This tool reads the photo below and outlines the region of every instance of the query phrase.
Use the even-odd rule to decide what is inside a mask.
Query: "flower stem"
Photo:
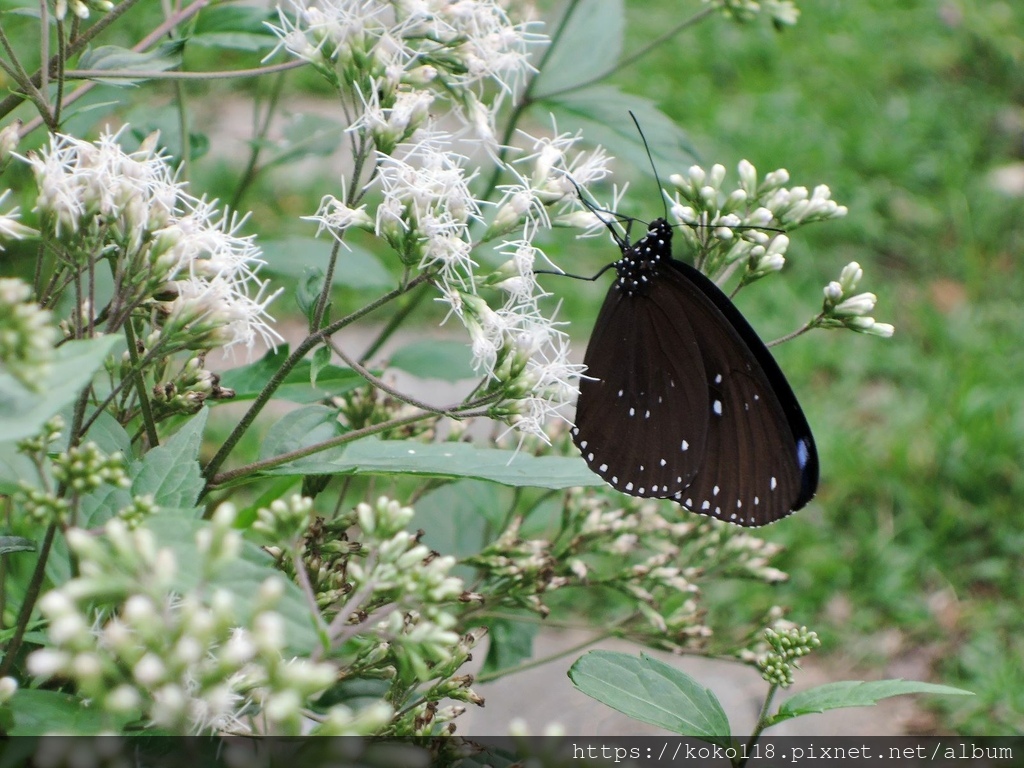
[[[147,437],[151,448],[159,446],[159,440],[147,390],[142,366],[138,353],[137,339],[133,327],[131,317],[124,324],[128,351],[132,366],[135,390],[138,397]]]
[[[776,684],[772,684],[769,689],[752,733],[748,740],[746,748],[742,754],[748,755],[752,752],[753,748],[756,743],[759,736],[768,725],[769,710],[775,695],[780,687]],[[737,756],[733,764],[738,768],[746,763],[747,759]]]
[[[430,276],[426,273],[422,273],[411,281],[393,290],[362,308],[309,335],[296,348],[259,393],[252,404],[226,439],[218,452],[203,471],[207,481],[207,487],[203,492],[203,496],[207,494],[214,478],[219,482],[224,482],[223,477],[218,477],[217,472],[244,434],[290,373],[307,354],[331,335],[349,324],[380,307],[428,280]],[[228,473],[232,477],[236,476],[237,472]],[[315,450],[301,454],[307,455]]]
[[[48,527],[41,546],[36,566],[26,590],[12,638],[6,647],[3,660],[0,664],[0,678],[9,675],[19,651],[38,598],[45,575],[46,566],[57,528],[57,523],[53,522]]]
[[[385,326],[370,345],[360,357],[360,362],[365,362],[374,355],[402,324],[416,307],[420,304],[429,291],[429,286],[423,286],[416,292],[411,294],[398,310],[392,315]]]
[[[101,17],[82,35],[72,40],[64,52],[64,59],[69,58],[84,50],[91,41],[110,26],[124,13],[139,2],[139,0],[124,0]],[[19,93],[13,93],[0,102],[0,118],[6,116],[23,102],[26,96]],[[37,87],[42,83],[42,68],[30,78],[30,82]],[[47,61],[46,66],[48,70],[58,64],[57,56],[53,56]],[[196,5],[202,7],[208,4],[210,0],[198,0]],[[30,130],[27,126],[20,133],[24,135]],[[189,15],[197,12],[200,8],[196,8]]]
[[[792,332],[765,344],[769,348],[792,340],[818,326],[818,323],[825,317],[823,312],[800,328]]]

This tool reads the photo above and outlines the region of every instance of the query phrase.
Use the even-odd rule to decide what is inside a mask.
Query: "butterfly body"
[[[614,265],[617,276],[604,301],[585,358],[588,373],[581,381],[573,439],[590,468],[618,490],[634,496],[671,499],[693,511],[745,526],[765,525],[803,507],[814,495],[818,477],[818,460],[811,431],[788,382],[760,338],[721,290],[698,270],[671,257],[672,229],[664,219],[655,219],[638,243],[620,242],[622,256]]]

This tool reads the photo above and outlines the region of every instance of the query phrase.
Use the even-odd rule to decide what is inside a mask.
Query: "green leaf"
[[[80,58],[76,68],[82,70],[137,71],[143,72],[166,71],[179,67],[182,60],[181,55],[184,45],[184,39],[163,43],[151,51],[140,53],[118,46],[108,45],[85,51]],[[96,78],[101,82],[108,85],[132,85],[148,78],[130,78]]]
[[[303,360],[290,372],[275,394],[275,398],[300,403],[310,403],[341,395],[364,384],[364,380],[355,372],[347,368],[330,365],[318,373],[316,388],[311,385],[311,361]],[[221,376],[221,385],[235,390],[236,394],[232,400],[216,402],[234,402],[255,398],[289,356],[288,346],[282,346],[276,352],[270,351],[260,361],[227,371]]]
[[[416,512],[413,524],[416,528],[424,530],[423,542],[431,548],[462,559],[479,553],[501,521],[511,497],[511,492],[492,483],[478,480],[460,480],[442,486],[424,495],[415,505]]]
[[[279,144],[266,144],[268,150],[276,150],[264,164],[264,168],[290,163],[294,160],[305,157],[329,157],[336,151],[344,133],[344,129],[336,119],[307,112],[297,114],[283,129],[284,141]]]
[[[17,536],[0,536],[0,555],[17,552],[28,551],[36,551],[36,543],[29,539]]]
[[[269,428],[260,450],[260,458],[264,459],[285,454],[291,451],[331,439],[343,433],[344,429],[338,420],[338,413],[336,409],[321,405],[310,405],[288,413]]]
[[[101,525],[111,518],[119,510],[129,505],[132,500],[132,495],[129,490],[104,484],[99,488],[83,496],[80,502],[79,524],[86,527],[93,528]]]
[[[76,735],[93,735],[104,732],[116,733],[120,725],[130,721],[129,717],[114,718],[99,707],[84,706],[80,698],[56,691],[20,688],[11,699],[9,705],[14,714],[14,725],[6,736],[34,736],[47,734]]]
[[[447,381],[458,381],[475,377],[471,362],[472,354],[470,346],[462,342],[437,340],[418,342],[400,349],[391,355],[390,366],[400,369],[424,379],[437,379]]]
[[[972,692],[948,686],[899,679],[876,681],[845,681],[827,684],[796,694],[783,702],[778,711],[768,722],[772,725],[797,716],[842,708],[872,706],[882,699],[899,695],[921,693],[939,695],[974,695]]]
[[[39,480],[37,468],[28,457],[18,451],[15,442],[2,442],[0,446],[0,495],[11,496],[21,488],[20,484],[24,482],[33,487],[39,487]]]
[[[328,368],[331,358],[331,350],[325,346],[320,346],[314,352],[311,363],[310,378],[311,387],[315,388],[318,374],[322,371]]]
[[[623,0],[583,0],[577,3],[543,69],[539,74],[533,88],[536,98],[542,98],[546,95],[569,90],[591,81],[607,72],[616,65],[621,54],[625,27],[625,14]]]
[[[729,746],[730,726],[726,715],[714,694],[691,677],[676,668],[643,654],[639,658],[625,653],[598,650],[589,652],[575,662],[568,673],[575,687],[589,696],[633,718],[668,730],[680,735],[697,737],[724,746]]]
[[[133,485],[131,490],[137,495],[152,494],[156,503],[162,507],[192,507],[198,499],[204,484],[198,460],[202,436],[209,411],[205,408],[187,421],[185,425],[164,444],[152,449],[138,462],[132,466]]]
[[[192,34],[188,39],[189,44],[207,48],[258,51],[273,48],[277,39],[264,22],[274,20],[275,14],[253,7],[234,5],[219,5],[204,9],[198,17]]]
[[[414,441],[382,441],[375,438],[364,439],[264,471],[266,475],[331,474],[382,475],[407,474],[447,478],[472,478],[491,481],[510,486],[561,489],[578,486],[601,486],[605,482],[588,469],[581,458],[549,456],[536,457],[525,453],[481,448],[465,443],[424,444]]]
[[[278,275],[302,279],[308,269],[319,269],[322,273],[326,268],[331,248],[329,241],[300,237],[290,237],[277,240],[261,240],[263,256],[267,263],[265,269]],[[351,250],[341,247],[332,282],[333,287],[342,287],[357,291],[390,288],[396,282],[373,253],[354,244],[349,244]]]
[[[489,673],[501,670],[511,669],[531,658],[533,654],[533,641],[539,629],[536,623],[520,622],[502,618],[488,621],[488,651],[481,673]]]
[[[108,412],[104,411],[96,419],[89,429],[85,437],[87,440],[95,442],[99,448],[108,454],[120,452],[127,462],[132,456],[131,438],[121,424]]]
[[[583,130],[588,142],[614,148],[616,156],[629,162],[640,171],[650,174],[650,165],[642,139],[628,113],[632,111],[636,114],[650,147],[652,156],[662,178],[667,178],[669,174],[683,171],[696,160],[696,151],[684,131],[656,107],[655,103],[642,97],[624,93],[614,86],[599,85],[539,102],[541,111],[554,113],[562,130]]]
[[[96,339],[68,341],[55,350],[55,359],[38,393],[26,389],[8,374],[0,373],[0,435],[6,441],[15,441],[37,434],[47,420],[74,400],[83,388],[88,385],[92,378],[114,346],[124,340],[117,336],[107,336]]]
[[[301,276],[297,281],[295,299],[297,305],[309,324],[312,325],[321,293],[323,289],[325,277],[324,271],[319,267],[305,267]]]
[[[126,117],[131,120],[129,129],[130,135],[140,143],[154,132],[159,132],[159,148],[165,152],[172,163],[180,162],[182,153],[181,121],[178,109],[170,105],[161,107],[150,104],[145,104],[132,109]],[[209,137],[202,132],[190,130],[188,134],[188,149],[191,160],[196,160],[206,155],[210,147]]]
[[[309,653],[318,642],[311,613],[300,589],[290,580],[282,578],[269,555],[253,543],[245,541],[239,558],[218,572],[208,583],[209,589],[225,588],[234,596],[234,605],[243,621],[250,617],[261,585],[269,577],[280,578],[284,586],[284,594],[275,609],[284,618],[288,649],[295,654]],[[174,586],[181,594],[195,589],[203,577],[199,554],[196,547],[195,536],[198,530],[211,524],[206,521],[160,514],[146,520],[145,527],[153,531],[161,547],[171,547],[176,556],[178,568]]]

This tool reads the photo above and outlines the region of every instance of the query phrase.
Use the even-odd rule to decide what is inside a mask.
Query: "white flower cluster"
[[[64,19],[69,11],[79,18],[84,19],[88,18],[90,14],[90,9],[94,9],[104,13],[112,10],[115,6],[111,0],[56,0],[55,5],[55,16],[59,19]]]
[[[852,294],[863,275],[863,271],[857,262],[851,262],[842,271],[838,281],[831,281],[824,289],[823,316],[819,323],[820,327],[845,327],[855,331],[885,338],[891,337],[894,332],[894,325],[878,322],[868,314],[874,309],[878,296],[869,292]]]
[[[789,175],[785,168],[770,172],[760,181],[755,167],[745,159],[738,164],[739,185],[730,191],[723,189],[726,173],[725,167],[717,163],[708,171],[694,165],[686,173],[669,176],[675,192],[671,213],[682,224],[681,233],[698,251],[698,266],[715,278],[725,271],[743,267],[742,285],[782,269],[789,244],[788,236],[771,229],[791,230],[801,225],[846,216],[847,209],[833,201],[828,186],[820,185],[812,191],[800,186],[788,188]]]
[[[240,619],[234,594],[205,585],[211,576],[236,562],[241,543],[240,533],[232,528],[235,512],[231,505],[221,505],[208,528],[202,528],[195,539],[200,561],[197,586],[180,593],[180,563],[171,548],[159,548],[154,534],[143,526],[133,531],[121,520],[110,520],[99,537],[79,529],[68,530],[67,539],[79,562],[80,575],[45,595],[40,602],[51,644],[31,654],[27,663],[31,673],[45,679],[57,676],[73,679],[81,693],[114,720],[129,716],[140,717],[171,732],[248,732],[257,719],[268,733],[299,735],[305,726],[303,707],[338,679],[335,664],[285,657],[285,620],[273,609],[282,596],[283,582],[271,577],[259,587],[251,617]],[[323,717],[329,733],[370,733],[389,721],[390,710],[355,714],[343,707]]]
[[[656,646],[676,650],[698,646],[713,632],[706,624],[705,610],[701,601],[701,582],[718,575],[775,583],[787,579],[786,574],[769,564],[780,548],[737,527],[713,521],[699,523],[690,518],[671,519],[664,506],[652,501],[616,498],[613,503],[606,495],[581,492],[571,494],[569,507],[575,511],[568,537],[579,554],[562,552],[559,557],[574,578],[585,584],[604,584],[635,597],[645,624],[630,626],[630,633]]]
[[[0,215],[0,240],[7,239],[18,240],[39,234],[36,230],[19,222],[20,208],[16,206],[7,212]],[[0,204],[4,203],[10,194],[10,190],[5,190],[0,196]],[[5,250],[0,242],[0,251]],[[0,149],[0,155],[4,154],[4,150]]]
[[[438,677],[438,666],[451,662],[462,639],[454,629],[458,618],[446,607],[455,604],[465,592],[464,581],[449,574],[456,563],[455,557],[439,555],[418,541],[418,537],[404,529],[413,517],[414,510],[386,497],[380,497],[375,504],[360,503],[355,510],[360,533],[360,544],[375,555],[366,562],[349,560],[347,574],[355,593],[365,593],[365,603],[394,606],[389,614],[375,624],[376,632],[390,644],[391,652],[412,668],[421,682]]]
[[[390,3],[379,0],[290,0],[291,13],[279,8],[279,24],[270,26],[280,41],[271,55],[282,49],[311,63],[334,83],[354,90],[362,102],[361,115],[354,125],[370,128],[378,149],[387,152],[409,137],[440,95],[453,99],[465,124],[493,145],[493,106],[485,106],[476,94],[488,82],[497,84],[505,93],[514,92],[532,69],[528,55],[531,46],[547,38],[529,31],[529,23],[514,23],[497,0],[399,0]]]
[[[479,398],[487,403],[489,416],[505,421],[523,437],[547,438],[544,425],[577,397],[580,366],[568,363],[568,337],[542,309],[533,264],[545,257],[534,241],[538,232],[555,224],[593,228],[601,224],[590,212],[581,213],[577,190],[608,175],[608,158],[602,150],[583,152],[574,149],[580,136],[555,132],[555,138],[536,138],[523,134],[529,148],[513,165],[497,160],[492,121],[501,97],[484,100],[483,82],[497,83],[499,94],[514,91],[530,68],[525,52],[542,37],[529,33],[527,24],[514,24],[495,0],[403,0],[391,3],[368,0],[326,0],[317,4],[292,1],[294,14],[283,14],[275,29],[282,47],[316,65],[343,94],[355,100],[356,117],[349,122],[354,146],[373,146],[373,183],[383,194],[375,210],[327,195],[312,220],[342,243],[348,228],[372,229],[395,250],[405,267],[427,275],[441,289],[442,300],[470,331],[475,369],[487,382]],[[457,133],[437,128],[453,121],[429,118],[441,98],[455,105],[455,117],[491,150],[486,158],[515,181],[496,189],[502,194],[493,216],[483,215],[488,202],[473,191],[481,173],[456,146]],[[510,261],[495,273],[481,276],[477,249],[493,243]],[[484,287],[498,287],[507,296],[501,308],[493,309],[478,293]]]
[[[265,296],[266,284],[256,275],[263,262],[252,237],[237,234],[245,219],[218,208],[215,202],[189,196],[165,158],[155,148],[155,134],[134,152],[126,153],[118,143],[120,133],[105,133],[94,143],[61,134],[52,135],[49,146],[24,158],[33,169],[39,191],[35,208],[42,214],[44,226],[65,260],[81,265],[94,258],[114,259],[115,303],[109,323],[116,328],[134,310],[150,303],[162,312],[162,351],[166,353],[184,348],[199,350],[243,344],[251,349],[257,336],[272,346],[281,338],[270,326],[266,308],[275,295]]]
[[[702,0],[706,4],[720,6],[726,15],[741,22],[748,21],[760,15],[765,15],[777,26],[792,26],[796,24],[799,16],[799,10],[792,0]]]

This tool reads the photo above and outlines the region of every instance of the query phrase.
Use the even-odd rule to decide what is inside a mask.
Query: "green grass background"
[[[933,699],[939,715],[931,727],[975,734],[1024,734],[1024,402],[1024,281],[1020,272],[1024,239],[1024,197],[1000,191],[992,176],[996,171],[1024,173],[1024,5],[1001,2],[820,2],[802,2],[800,23],[780,34],[766,24],[735,25],[718,18],[682,34],[613,79],[621,88],[649,97],[687,130],[705,165],[719,161],[731,170],[745,157],[762,172],[785,166],[796,184],[826,183],[851,212],[843,221],[803,229],[794,236],[785,280],[771,281],[742,295],[741,306],[769,338],[792,328],[813,309],[822,285],[850,260],[859,261],[867,273],[862,288],[879,294],[875,317],[898,328],[890,341],[824,331],[800,338],[777,352],[814,426],[823,468],[820,494],[807,510],[766,534],[788,546],[781,563],[792,579],[775,598],[793,607],[793,618],[823,631],[833,664],[880,670],[908,657],[939,681],[973,690],[976,697]],[[682,4],[666,1],[628,3],[627,53],[678,22]]]

